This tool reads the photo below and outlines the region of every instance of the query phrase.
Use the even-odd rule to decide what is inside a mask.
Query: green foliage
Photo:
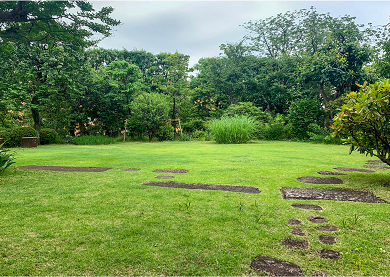
[[[116,142],[115,138],[107,136],[103,136],[99,135],[101,136],[83,136],[75,137],[72,141],[71,143],[73,143],[77,145],[99,145],[112,144],[116,143]]]
[[[207,128],[207,122],[201,119],[194,119],[188,122],[182,123],[181,124],[182,128],[184,132],[190,132],[192,133],[196,131],[197,130],[205,131]]]
[[[164,125],[160,126],[160,127],[156,135],[157,138],[161,141],[169,141],[174,140],[174,129],[170,124],[166,123]]]
[[[360,90],[352,92],[348,95],[348,100],[347,104],[343,105],[342,110],[334,119],[332,127],[334,130],[334,135],[341,138],[346,137],[345,142],[351,145],[350,152],[356,150],[363,154],[369,154],[377,157],[382,161],[390,165],[390,79],[385,79],[367,86],[365,82]]]
[[[257,107],[251,102],[239,102],[238,104],[234,104],[230,105],[226,111],[225,110],[224,116],[233,117],[231,116],[238,115],[243,115],[248,117],[252,117],[255,120],[259,122],[268,122],[272,120],[272,119],[271,115],[267,112],[263,112],[261,108]]]
[[[10,141],[9,145],[12,146],[17,146],[15,147],[21,146],[21,138],[24,137],[38,137],[38,133],[34,128],[30,127],[19,127],[12,130],[10,136]]]
[[[3,149],[1,148],[5,145],[4,144],[5,143],[0,144],[0,174],[11,165],[16,162],[12,161],[16,158],[14,158],[15,153],[11,152],[7,149]]]
[[[315,100],[311,99],[302,99],[293,102],[290,106],[289,111],[288,119],[292,126],[294,133],[298,139],[304,140],[309,138],[309,125],[313,123],[319,123],[323,117],[323,111],[321,110],[321,106],[319,102]]]
[[[9,142],[11,138],[11,130],[9,129],[4,128],[0,128],[0,138],[3,138],[4,140],[5,145],[9,145]]]
[[[253,138],[253,134],[255,129],[255,124],[254,120],[246,116],[235,116],[233,117],[223,117],[220,119],[216,119],[211,122],[210,127],[211,132],[215,141],[220,144],[231,144],[246,143]]]
[[[165,124],[168,119],[169,107],[169,103],[166,96],[161,94],[153,93],[142,93],[136,97],[130,106],[131,114],[131,118],[127,122],[127,128],[130,132],[133,130],[137,130],[138,135],[147,134],[150,142],[152,139],[158,132],[161,126]]]
[[[40,130],[40,142],[42,145],[47,144],[49,144],[56,143],[58,139],[58,134],[55,130],[48,128],[44,128]]]

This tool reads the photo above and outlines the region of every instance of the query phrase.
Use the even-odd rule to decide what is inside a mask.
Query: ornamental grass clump
[[[235,116],[233,117],[223,117],[218,120],[213,120],[211,123],[210,128],[213,138],[217,143],[222,144],[233,144],[246,143],[252,139],[255,128],[255,123],[253,119],[249,117],[245,116]]]

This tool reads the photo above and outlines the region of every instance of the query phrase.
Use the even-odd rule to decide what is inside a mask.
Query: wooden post
[[[180,121],[179,117],[178,119],[179,127],[182,135],[182,130],[180,122]]]
[[[125,141],[127,129],[126,130],[127,120],[126,118],[125,122],[125,126],[124,139],[123,141]]]
[[[21,147],[26,148],[30,148],[37,147],[38,143],[38,138],[36,137],[22,137],[21,140]]]

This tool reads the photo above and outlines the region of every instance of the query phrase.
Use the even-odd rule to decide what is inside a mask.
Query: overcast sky
[[[363,24],[372,23],[376,25],[384,25],[389,23],[390,7],[390,1],[91,1],[96,10],[106,6],[112,6],[115,10],[111,16],[121,21],[121,25],[116,27],[112,37],[104,39],[98,46],[109,49],[142,49],[155,54],[162,52],[178,52],[183,54],[190,55],[190,66],[194,65],[200,58],[218,56],[220,52],[219,45],[228,42],[238,42],[246,34],[246,30],[240,25],[251,20],[263,19],[293,10],[308,9],[313,5],[319,13],[329,13],[334,17],[342,16],[347,14],[356,17],[356,23]]]

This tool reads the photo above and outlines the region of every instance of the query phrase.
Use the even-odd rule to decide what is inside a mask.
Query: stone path
[[[350,172],[354,172],[369,173],[374,173],[375,171],[365,169],[349,168],[339,167],[338,167],[334,168],[334,169],[342,171]]]
[[[252,269],[262,272],[270,276],[303,276],[301,268],[296,264],[266,256],[257,256],[254,261],[250,265]]]
[[[323,178],[325,177],[304,176],[306,177],[301,177],[297,178],[298,182],[317,184],[343,184],[343,182],[341,179],[333,177]]]
[[[52,171],[59,171],[78,172],[103,172],[111,169],[113,168],[104,168],[84,167],[74,167],[54,166],[43,166],[30,165],[26,166],[23,166],[18,168],[27,169],[47,170]]]
[[[316,173],[323,175],[346,175],[348,174],[338,172],[328,171],[319,171]]]
[[[163,179],[172,179],[176,177],[174,176],[160,175],[159,175],[154,178]]]

